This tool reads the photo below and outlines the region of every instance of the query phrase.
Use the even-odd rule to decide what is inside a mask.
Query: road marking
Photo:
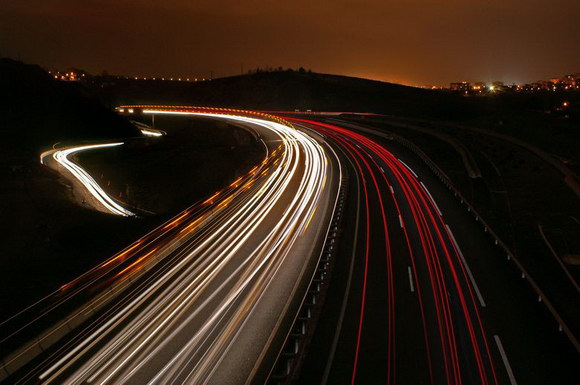
[[[417,179],[418,177],[418,175],[404,162],[400,159],[398,159],[400,163],[402,163]]]
[[[440,216],[443,216],[442,213],[439,208],[434,199],[427,188],[423,183],[424,182],[420,182],[420,183],[430,198],[430,199],[434,205],[437,211]]]
[[[400,227],[402,228],[404,227],[402,218],[400,214],[399,213],[399,217]]]
[[[394,190],[392,186],[390,185],[389,187],[392,194],[394,195]]]
[[[412,293],[413,292],[415,291],[414,288],[412,273],[411,268],[412,267],[408,266],[408,273],[410,285],[410,289]]]
[[[381,166],[380,168],[383,174],[384,172],[385,174],[385,171]]]
[[[449,226],[446,223],[446,227],[456,248],[465,267],[467,271],[468,275],[470,279],[480,303],[481,307],[487,307],[481,293],[476,282],[470,269],[456,240]]]
[[[511,385],[517,385],[517,382],[515,378],[511,367],[499,336],[494,334],[494,338],[499,350],[500,354],[508,375],[510,382]]]

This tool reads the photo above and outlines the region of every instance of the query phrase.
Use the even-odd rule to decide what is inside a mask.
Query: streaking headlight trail
[[[251,179],[238,179],[231,184],[233,193],[226,195],[217,193],[202,204],[214,207],[201,221],[182,213],[158,231],[170,231],[172,239],[163,242],[166,246],[132,256],[134,263],[122,265],[125,256],[114,258],[99,269],[112,269],[109,275],[121,276],[145,260],[150,261],[145,274],[111,304],[110,310],[76,332],[66,347],[40,364],[28,375],[29,382],[80,384],[147,383],[151,384],[182,383],[243,383],[250,379],[261,364],[274,335],[282,335],[287,332],[282,320],[289,316],[290,302],[305,295],[301,289],[313,276],[323,237],[337,201],[341,172],[339,163],[331,152],[311,137],[292,127],[260,118],[200,112],[158,110],[143,113],[190,115],[227,120],[256,127],[269,151],[263,162],[250,171]],[[70,167],[85,181],[90,178],[66,158],[83,147],[61,151],[54,159]],[[135,253],[145,246],[139,245],[126,252]]]
[[[116,143],[112,143],[88,145],[73,147],[62,150],[51,151],[44,153],[41,157],[41,163],[44,163],[44,157],[52,153],[53,158],[61,165],[67,169],[89,192],[99,202],[110,212],[117,215],[126,216],[134,216],[134,213],[126,209],[119,204],[102,189],[99,185],[83,168],[71,161],[68,157],[73,154],[84,151],[98,149],[114,147],[123,145],[122,141]]]

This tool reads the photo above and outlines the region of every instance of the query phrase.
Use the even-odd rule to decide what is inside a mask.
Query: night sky
[[[208,76],[211,70],[215,77],[240,74],[242,64],[245,69],[260,67],[304,67],[319,72],[344,74],[415,85],[446,84],[451,81],[483,81],[528,82],[580,71],[580,0],[297,0],[291,1],[237,0],[0,0],[0,56],[6,56],[56,69],[81,68],[93,73],[107,72],[137,76],[170,76],[179,77]]]

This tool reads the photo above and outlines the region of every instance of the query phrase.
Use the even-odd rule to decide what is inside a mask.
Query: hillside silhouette
[[[47,72],[35,65],[30,65],[3,57],[0,61],[0,89],[2,93],[2,100],[0,104],[0,132],[2,136],[1,147],[23,151],[27,154],[36,156],[42,150],[58,141],[71,142],[86,141],[128,137],[140,135],[138,130],[106,108],[79,85],[74,83],[55,81]]]
[[[418,116],[427,118],[448,119],[465,117],[473,114],[472,103],[461,96],[444,91],[436,91],[365,79],[336,75],[322,74],[303,71],[276,71],[272,72],[261,72],[192,83],[182,82],[123,79],[108,77],[99,77],[92,86],[106,104],[112,105],[148,103],[181,104],[261,110],[282,110],[345,111],[370,112],[401,116]]]

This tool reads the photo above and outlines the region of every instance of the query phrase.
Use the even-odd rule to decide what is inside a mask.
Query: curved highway
[[[326,360],[304,377],[308,383],[336,384],[403,383],[448,384],[498,384],[496,364],[491,351],[494,343],[485,329],[480,313],[486,305],[473,275],[437,203],[413,169],[378,143],[366,136],[336,125],[301,119],[291,120],[322,133],[339,147],[349,162],[358,185],[354,192],[358,194],[355,233],[351,264],[342,276],[346,278],[341,303],[337,303],[331,321],[336,327],[325,326],[329,332],[323,349]]]
[[[337,149],[349,178],[349,192],[346,203],[345,224],[324,306],[298,380],[300,384],[521,384],[575,383],[579,361],[577,351],[542,302],[500,247],[488,236],[487,231],[420,158],[418,153],[399,143],[392,134],[357,122],[320,116],[315,120],[289,119],[322,134]]]
[[[573,370],[574,358],[556,357],[563,349],[556,328],[508,268],[481,230],[437,182],[429,169],[418,169],[410,154],[383,146],[381,139],[389,136],[341,121],[288,118],[293,123],[258,112],[173,106],[131,106],[130,111],[228,120],[257,132],[265,144],[265,160],[226,188],[183,212],[100,265],[29,308],[0,324],[0,348],[16,352],[3,358],[1,374],[18,383],[58,383],[229,384],[264,383],[276,357],[285,357],[281,350],[311,282],[344,178],[349,186],[342,229],[324,305],[302,361],[298,384],[500,384],[545,383],[551,378],[563,378]],[[285,384],[296,378],[286,375],[270,377],[269,383]],[[542,357],[544,349],[555,356]],[[24,349],[14,349],[29,340]]]
[[[4,353],[28,338],[28,344],[3,358],[2,374],[17,383],[152,383],[233,384],[244,383],[259,375],[265,359],[281,348],[279,338],[287,333],[298,306],[312,277],[335,204],[341,178],[340,166],[332,150],[321,142],[290,126],[263,118],[185,109],[156,108],[148,113],[193,116],[225,120],[254,129],[265,143],[267,154],[262,163],[221,191],[185,211],[137,241],[126,249],[27,309],[0,324],[0,346]],[[39,336],[33,332],[41,327],[46,329]]]

